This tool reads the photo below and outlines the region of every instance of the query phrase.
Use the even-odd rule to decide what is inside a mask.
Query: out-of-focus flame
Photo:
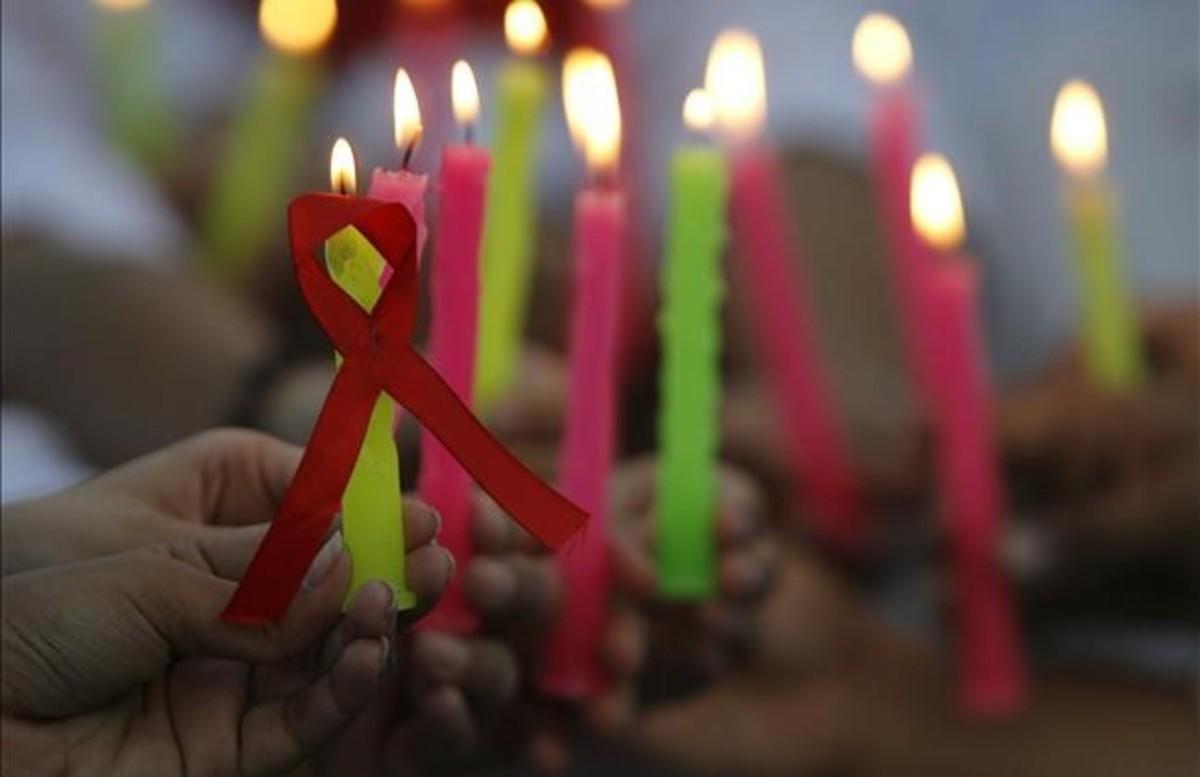
[[[732,139],[743,140],[757,134],[765,123],[766,113],[766,88],[762,52],[757,38],[749,32],[734,29],[722,32],[713,43],[708,59],[705,81],[705,89],[713,102],[718,127]]]
[[[150,0],[92,0],[95,5],[108,11],[119,12],[131,11],[147,6]]]
[[[1052,150],[1062,166],[1075,174],[1088,175],[1093,174],[1103,169],[1107,161],[1107,136],[1106,123],[1101,100],[1093,86],[1081,80],[1072,80],[1064,84],[1057,95],[1052,114],[1050,133]]]
[[[965,238],[965,222],[960,192],[954,172],[946,158],[936,154],[923,154],[916,162],[912,170],[910,197],[911,216],[916,231],[929,244],[942,250],[951,250],[957,248]]]
[[[357,192],[356,177],[356,164],[352,149],[348,141],[343,137],[339,137],[335,142],[332,148],[330,160],[330,178],[332,191],[341,194],[353,195]]]
[[[453,111],[457,122],[461,125],[468,126],[475,124],[478,119],[480,108],[480,99],[477,83],[471,66],[464,60],[458,60],[453,64],[451,88]]]
[[[682,114],[684,123],[687,128],[696,132],[707,132],[711,130],[716,120],[715,110],[711,98],[706,90],[697,88],[690,91],[684,101]]]
[[[623,8],[630,4],[630,0],[585,0],[585,4],[592,8],[605,11]]]
[[[337,24],[337,6],[335,0],[262,0],[259,7],[259,25],[265,39],[276,49],[292,54],[309,54],[318,50],[329,40]]]
[[[856,67],[861,74],[874,83],[879,84],[894,83],[906,77],[911,69],[913,56],[910,40],[902,24],[894,17],[881,13],[869,13],[859,23],[852,38],[852,55]]]
[[[615,168],[620,154],[621,134],[621,117],[615,76],[610,60],[598,51],[588,48],[577,48],[568,53],[563,65],[563,95],[567,121],[572,137],[583,153],[589,169],[594,173],[611,171]]]
[[[394,138],[396,147],[408,153],[420,140],[423,130],[419,106],[414,87],[405,68],[399,68],[396,73],[394,83],[393,102]]]
[[[547,25],[543,11],[535,0],[512,0],[506,8],[504,20],[505,36],[510,49],[519,54],[528,56],[537,53],[543,46],[547,37]]]

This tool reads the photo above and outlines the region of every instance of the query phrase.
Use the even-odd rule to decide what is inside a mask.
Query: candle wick
[[[467,121],[464,126],[464,133],[465,143],[468,145],[474,145],[475,141],[475,123],[472,121]]]
[[[402,169],[408,170],[415,150],[416,144],[415,142],[411,142],[405,147],[402,159]]]

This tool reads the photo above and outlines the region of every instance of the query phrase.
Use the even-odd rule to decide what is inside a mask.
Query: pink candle
[[[733,232],[741,257],[736,266],[744,292],[749,296],[744,300],[760,350],[765,376],[778,401],[788,445],[805,503],[810,506],[816,535],[835,550],[852,554],[862,549],[866,528],[861,487],[838,417],[838,408],[829,390],[809,309],[809,296],[801,269],[802,261],[788,231],[788,221],[773,156],[764,145],[743,147],[731,160],[731,200]]]
[[[1004,509],[1003,489],[997,467],[990,420],[990,400],[977,323],[977,272],[963,257],[940,257],[941,263],[930,276],[931,313],[940,333],[935,367],[939,389],[939,464],[942,512],[951,538],[951,577],[958,624],[959,696],[965,710],[984,715],[1005,714],[1022,706],[1028,694],[1015,609],[998,557]]]
[[[453,145],[443,149],[438,195],[438,237],[434,251],[431,283],[433,303],[429,347],[430,361],[458,396],[469,403],[472,393],[476,346],[479,287],[479,257],[490,156],[486,151],[471,145]],[[471,555],[472,483],[469,475],[430,432],[421,432],[421,469],[417,486],[422,499],[439,511],[444,523],[438,540],[454,555],[459,569],[465,569]],[[466,602],[461,575],[457,575],[425,622],[431,628],[461,633],[471,633],[478,628],[478,615]],[[461,61],[454,66],[454,104],[458,114],[461,102],[474,96],[472,112],[463,107],[468,134],[478,111],[478,98],[470,68]],[[464,95],[460,81],[470,77],[470,90]]]
[[[418,261],[422,255],[428,234],[425,216],[425,198],[428,179],[426,175],[414,173],[408,169],[408,162],[421,136],[422,128],[418,102],[410,79],[406,71],[402,68],[397,70],[394,85],[394,134],[397,147],[404,154],[404,164],[401,170],[389,171],[377,167],[373,171],[368,196],[382,201],[402,203],[409,210],[416,224]],[[387,267],[380,283],[385,284],[390,279],[391,271]]]
[[[559,552],[557,564],[563,583],[562,609],[545,650],[538,685],[547,695],[576,700],[593,696],[607,684],[599,660],[609,610],[610,576],[607,496],[614,454],[617,401],[617,346],[626,219],[626,197],[617,187],[597,185],[580,192],[575,202],[574,251],[576,263],[570,336],[568,405],[561,471],[564,493],[592,515],[583,536]],[[619,153],[620,124],[615,81],[609,61],[596,51],[572,50],[564,65],[564,95],[571,127],[593,173],[611,174]]]
[[[1004,508],[1003,489],[994,449],[985,355],[978,328],[978,272],[964,257],[954,254],[966,234],[960,196],[952,168],[944,158],[931,154],[922,156],[913,167],[911,190],[911,211],[931,268],[928,287],[929,311],[937,339],[930,375],[937,396],[938,470],[942,512],[951,546],[950,572],[956,607],[960,680],[959,695],[964,708],[975,714],[995,715],[1011,712],[1023,705],[1027,691],[1017,620],[998,555]]]
[[[931,332],[926,288],[930,271],[928,260],[915,235],[909,209],[909,179],[920,129],[915,98],[908,79],[911,68],[912,53],[907,33],[897,20],[884,14],[872,13],[863,18],[855,32],[853,50],[856,66],[876,89],[870,127],[873,177],[882,232],[891,262],[896,302],[902,326],[902,337],[911,377],[920,391],[928,409],[932,409],[930,366],[935,333]]]
[[[801,257],[789,228],[789,220],[774,154],[759,138],[766,121],[766,88],[762,52],[756,37],[742,29],[722,31],[710,50],[705,81],[722,135],[735,147],[730,160],[730,202],[733,238],[740,254],[734,270],[759,348],[763,372],[782,415],[780,420],[797,477],[798,495],[807,508],[815,535],[829,549],[856,556],[864,547],[866,528],[861,487],[838,417],[838,407],[830,394],[809,305]]]

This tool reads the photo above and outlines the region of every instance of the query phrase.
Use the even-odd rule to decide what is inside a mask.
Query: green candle
[[[1107,134],[1102,105],[1096,91],[1083,81],[1070,81],[1062,88],[1056,101],[1051,126],[1051,143],[1056,155],[1069,176],[1066,204],[1073,239],[1081,293],[1083,340],[1088,371],[1097,385],[1115,392],[1135,388],[1144,378],[1145,367],[1135,311],[1127,281],[1122,252],[1115,233],[1113,195],[1103,173],[1107,158]]]
[[[545,22],[540,9],[532,0],[515,0],[506,10],[505,25],[509,44],[522,56],[507,63],[501,69],[496,87],[496,124],[481,254],[481,291],[474,400],[476,407],[486,410],[511,384],[521,347],[527,312],[537,215],[536,188],[536,154],[548,81],[541,63],[528,57],[542,47],[545,37]]]
[[[342,534],[344,545],[352,558],[352,578],[346,601],[366,583],[372,580],[383,580],[393,589],[397,609],[410,609],[416,605],[416,596],[406,585],[404,528],[398,453],[393,435],[395,406],[389,395],[381,393],[376,400],[357,460],[342,498]],[[345,227],[325,242],[325,259],[331,278],[367,312],[373,308],[381,294],[380,278],[386,262],[363,235],[354,227]],[[353,192],[353,158],[348,143],[340,138],[334,147],[333,164],[335,190]]]
[[[720,306],[724,286],[721,273],[721,260],[726,234],[725,226],[727,178],[724,156],[712,146],[697,143],[683,147],[673,157],[670,175],[670,205],[663,272],[663,308],[659,323],[663,355],[661,416],[659,425],[660,471],[657,500],[659,572],[663,593],[680,598],[704,598],[714,592],[714,524],[717,494],[715,459],[718,447]],[[705,127],[705,116],[712,117],[705,93],[696,89],[685,102],[685,119],[695,128]]]
[[[336,6],[332,0],[264,0],[260,7],[260,26],[269,46],[252,74],[242,108],[231,125],[202,216],[203,259],[213,275],[235,284],[244,281],[274,237],[283,233],[282,214],[293,188],[307,138],[313,104],[319,90],[322,68],[314,55],[331,35],[336,22]]]
[[[148,0],[95,0],[98,7],[95,32],[101,89],[108,131],[114,142],[123,148],[148,169],[161,174],[169,168],[176,129],[165,80],[160,47],[160,8]]]

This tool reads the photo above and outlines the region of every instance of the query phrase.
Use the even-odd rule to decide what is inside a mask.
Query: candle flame
[[[1076,174],[1087,175],[1093,174],[1103,169],[1107,161],[1107,129],[1101,100],[1095,89],[1089,83],[1079,80],[1072,80],[1063,85],[1058,94],[1053,109],[1050,133],[1052,150],[1061,164],[1068,170]]]
[[[332,191],[340,194],[353,195],[357,192],[356,179],[356,164],[351,145],[344,137],[338,137],[332,148],[330,160],[330,178]]]
[[[910,40],[903,25],[892,16],[881,13],[869,13],[859,23],[852,38],[852,56],[857,69],[861,74],[874,83],[883,85],[898,82],[907,76],[911,69],[913,56]]]
[[[711,130],[716,120],[715,110],[710,96],[704,89],[698,88],[690,91],[686,97],[683,106],[683,121],[688,129],[698,132],[706,132]]]
[[[394,83],[393,99],[394,141],[397,148],[402,150],[406,156],[410,154],[420,140],[423,132],[419,105],[411,79],[404,68],[399,68],[396,72]]]
[[[620,152],[621,132],[621,117],[615,76],[610,60],[598,51],[588,48],[577,48],[568,53],[563,65],[563,94],[568,126],[573,138],[583,153],[589,169],[594,173],[611,170],[616,166]]]
[[[337,6],[335,0],[262,0],[259,7],[259,25],[265,39],[276,49],[291,54],[310,54],[321,48],[331,37],[337,22]]]
[[[714,105],[718,127],[732,139],[744,140],[756,134],[764,126],[766,115],[766,88],[762,52],[757,38],[749,32],[734,29],[722,32],[714,42],[709,55],[704,86]]]
[[[471,126],[477,121],[480,110],[480,98],[476,80],[471,66],[464,60],[458,60],[453,65],[451,86],[453,110],[457,122],[464,126]]]
[[[504,20],[505,36],[510,49],[521,55],[527,56],[537,53],[544,45],[547,35],[547,26],[544,14],[538,3],[533,0],[512,0],[506,8]]]
[[[934,154],[924,154],[918,159],[913,168],[911,179],[910,202],[912,221],[917,232],[927,243],[939,249],[947,251],[959,247],[965,238],[965,222],[959,188],[952,168],[944,156]]]
[[[119,12],[124,12],[136,10],[149,4],[149,0],[92,0],[95,5],[108,11]]]

